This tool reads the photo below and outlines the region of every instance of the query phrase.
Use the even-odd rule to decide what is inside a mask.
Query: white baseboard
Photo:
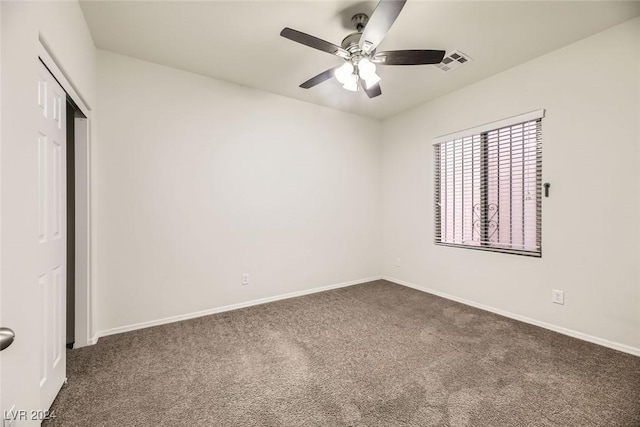
[[[96,342],[97,344],[98,336],[97,334],[92,337],[88,337],[84,342],[75,341],[73,345],[73,349],[76,349],[94,345]]]
[[[106,330],[100,331],[88,343],[92,345],[97,343],[99,338],[112,335],[137,330],[150,327],[186,320],[210,315],[277,301],[311,294],[355,285],[374,281],[382,279],[381,275],[332,285],[325,286],[284,294],[259,299],[195,312],[129,325],[119,327]]]
[[[590,335],[581,332],[558,326],[534,319],[471,301],[438,291],[404,281],[392,277],[382,276],[384,280],[408,287],[467,305],[510,318],[566,335],[606,347],[640,357],[640,348],[637,348]]]
[[[97,333],[90,339],[89,339],[87,344],[89,345],[93,345],[97,344],[98,340],[101,334]]]

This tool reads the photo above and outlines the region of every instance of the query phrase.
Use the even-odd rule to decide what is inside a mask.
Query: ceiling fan
[[[383,65],[414,65],[437,64],[443,60],[446,51],[440,50],[398,50],[377,52],[376,48],[380,44],[395,21],[407,0],[381,0],[370,17],[362,13],[355,14],[351,20],[356,30],[343,39],[341,47],[305,33],[287,27],[282,30],[280,35],[288,39],[342,58],[345,62],[340,65],[327,70],[302,83],[300,87],[306,89],[313,87],[335,76],[345,89],[356,92],[360,86],[370,98],[381,95],[380,78],[376,73],[376,64]]]

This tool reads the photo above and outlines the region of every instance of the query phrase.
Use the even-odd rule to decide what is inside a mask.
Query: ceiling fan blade
[[[291,40],[316,49],[341,57],[346,59],[350,57],[350,54],[345,49],[321,39],[299,31],[286,27],[280,33],[281,36]]]
[[[369,98],[373,98],[378,96],[382,94],[381,88],[379,83],[376,83],[375,85],[370,88],[366,88],[365,84],[361,84],[362,87],[365,92]]]
[[[399,50],[395,51],[384,51],[376,53],[371,62],[373,62],[384,65],[414,65],[437,64],[441,62],[445,55],[445,51],[441,50]]]
[[[360,48],[366,53],[372,52],[384,38],[395,21],[407,0],[381,0],[372,14],[363,32],[359,42]]]
[[[300,85],[301,88],[308,89],[317,85],[333,77],[335,69],[339,67],[334,67],[323,72],[317,75],[306,81]]]

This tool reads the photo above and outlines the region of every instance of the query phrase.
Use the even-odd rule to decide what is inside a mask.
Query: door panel
[[[3,85],[2,98],[4,107],[6,91],[12,91],[11,105],[2,111],[1,190],[2,251],[0,301],[2,312],[0,325],[15,330],[15,341],[0,353],[0,408],[2,416],[18,427],[39,426],[42,420],[29,415],[49,408],[65,379],[66,367],[64,340],[66,229],[66,140],[65,136],[66,124],[65,92],[40,61],[33,57],[32,67],[24,67],[19,71],[29,75],[28,79],[15,79],[18,70],[3,61],[2,74],[3,82],[13,74],[14,82],[10,85]]]
[[[38,252],[37,257],[38,273],[34,278],[38,283],[40,296],[41,336],[40,356],[41,360],[40,393],[41,408],[48,409],[66,379],[65,338],[65,331],[66,295],[66,154],[66,94],[44,66],[40,64],[38,83],[38,104],[41,113],[38,119],[38,243]]]

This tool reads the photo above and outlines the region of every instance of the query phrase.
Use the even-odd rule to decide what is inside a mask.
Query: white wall
[[[480,82],[383,122],[383,184],[384,274],[398,280],[487,306],[624,345],[640,353],[640,281],[638,265],[640,258],[640,130],[640,17]],[[543,123],[543,182],[551,182],[551,198],[543,198],[542,259],[437,246],[433,245],[433,172],[432,141],[434,137],[541,108],[547,109]],[[565,306],[551,304],[551,288],[565,290]],[[402,267],[395,267],[395,258],[402,258]]]
[[[282,294],[379,276],[381,239],[380,122],[258,91],[105,51],[98,51],[99,124],[98,177],[98,265],[98,329],[103,331]],[[241,273],[250,273],[251,283],[247,286],[240,285]]]
[[[109,53],[99,51],[99,88],[95,85],[96,54],[81,11],[75,2],[2,2],[2,282],[18,283],[36,301],[36,290],[27,275],[32,247],[9,245],[35,223],[36,179],[25,165],[35,154],[30,124],[39,33],[74,87],[93,109],[101,114],[98,132],[102,143],[93,147],[99,207],[94,206],[100,241],[93,251],[98,282],[96,330],[107,330],[281,294],[378,276],[382,257],[385,275],[461,298],[640,349],[640,233],[636,219],[640,216],[640,156],[639,19],[633,20],[382,123]],[[433,246],[431,137],[539,108],[548,109],[543,125],[544,179],[552,183],[552,198],[544,200],[543,259],[535,259]],[[26,326],[20,340],[25,346],[36,345],[36,325]],[[566,306],[550,304],[551,287],[565,289]],[[11,316],[11,310],[37,310],[37,304],[3,307],[3,318]],[[251,285],[243,287],[238,283],[242,272],[251,273]],[[23,356],[37,364],[36,352]],[[3,302],[16,296],[2,293]],[[579,163],[571,155],[580,149]],[[399,256],[403,267],[393,266]]]
[[[2,264],[0,269],[2,277],[2,326],[10,326],[16,331],[17,339],[9,351],[2,352],[2,400],[0,410],[8,409],[13,403],[18,408],[38,408],[40,370],[39,365],[40,332],[39,315],[40,307],[38,281],[34,271],[38,243],[34,233],[37,228],[37,148],[34,122],[36,115],[38,56],[38,36],[44,40],[61,68],[77,90],[90,105],[95,102],[95,49],[81,10],[76,2],[14,2],[2,1],[1,44],[2,123],[1,136],[1,192]]]

